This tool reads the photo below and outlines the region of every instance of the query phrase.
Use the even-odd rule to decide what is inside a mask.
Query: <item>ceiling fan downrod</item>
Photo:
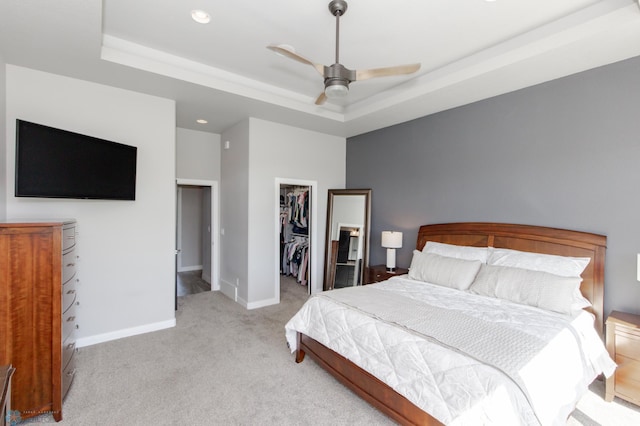
[[[336,34],[335,63],[338,64],[339,62],[339,28],[340,18],[346,11],[348,6],[346,1],[342,0],[332,0],[329,4],[329,9],[332,15],[336,16]]]

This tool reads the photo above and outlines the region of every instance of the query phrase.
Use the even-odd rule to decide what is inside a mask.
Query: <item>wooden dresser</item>
[[[7,424],[11,424],[12,417],[11,402],[11,384],[12,376],[15,370],[10,364],[6,366],[0,366],[0,426],[4,426]]]
[[[606,320],[606,346],[611,357],[618,365],[614,374],[605,381],[605,401],[611,401],[616,396],[640,406],[640,316],[617,311],[613,311]]]
[[[22,419],[50,412],[56,421],[62,420],[62,401],[71,384],[75,371],[75,344],[76,266],[76,239],[75,220],[64,221],[0,222],[0,337],[0,365],[12,364],[16,370],[12,383],[12,410],[18,411]]]

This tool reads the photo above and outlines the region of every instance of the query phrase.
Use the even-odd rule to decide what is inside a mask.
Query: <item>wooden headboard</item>
[[[426,225],[421,226],[419,230],[416,248],[420,251],[428,241],[467,246],[505,248],[531,252],[579,257],[590,257],[591,261],[586,268],[582,275],[581,292],[592,303],[593,307],[588,310],[596,315],[595,327],[602,337],[603,333],[604,317],[604,272],[606,241],[606,236],[576,231],[527,225],[492,223],[467,222]]]

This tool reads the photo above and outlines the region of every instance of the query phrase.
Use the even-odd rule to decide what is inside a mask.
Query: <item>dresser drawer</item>
[[[379,282],[385,280],[387,275],[384,273],[379,272],[370,270],[368,276],[368,282],[373,282],[371,283]]]
[[[62,393],[63,399],[70,387],[74,378],[76,370],[76,358],[73,354],[67,365],[62,372]]]
[[[76,349],[76,341],[73,335],[64,341],[62,348],[62,356],[63,362],[62,361],[63,370],[67,366],[74,354]]]
[[[71,226],[63,228],[62,233],[62,250],[64,251],[71,248],[75,246],[76,242],[76,235],[75,231],[76,227],[74,226]]]
[[[388,272],[385,265],[375,265],[367,268],[365,275],[365,284],[375,283],[387,280],[393,277],[409,273],[407,268],[396,268],[394,272]]]
[[[71,280],[63,286],[62,293],[63,291],[62,312],[64,313],[75,303],[76,299],[76,291],[75,280]]]
[[[615,392],[637,401],[637,399],[640,394],[640,361],[631,359],[617,355],[615,360],[618,365],[615,374]]]
[[[62,277],[62,284],[67,283],[75,275],[76,271],[76,260],[75,249],[63,254],[62,261],[62,270],[63,268]]]
[[[615,336],[616,356],[620,355],[626,357],[636,359],[640,359],[640,338],[632,334],[626,333],[623,331],[624,329],[617,328]]]
[[[70,308],[62,315],[62,341],[67,340],[72,334],[76,327],[76,308],[75,310],[76,304],[72,303]]]

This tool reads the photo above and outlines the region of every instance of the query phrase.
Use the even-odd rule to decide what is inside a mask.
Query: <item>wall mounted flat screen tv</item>
[[[16,127],[15,197],[24,197],[125,200],[135,200],[137,147],[127,145],[17,119]]]

